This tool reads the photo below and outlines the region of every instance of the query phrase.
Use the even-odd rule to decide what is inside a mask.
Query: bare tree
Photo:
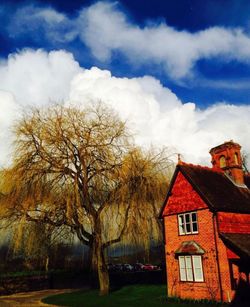
[[[82,110],[55,106],[44,110],[34,109],[19,122],[16,127],[16,143],[13,168],[5,170],[2,182],[2,192],[1,203],[3,204],[2,215],[9,221],[19,220],[25,216],[26,221],[46,224],[56,227],[66,227],[77,236],[82,243],[90,247],[93,271],[98,275],[101,295],[109,293],[109,277],[104,255],[105,248],[120,241],[124,235],[131,219],[130,210],[134,208],[141,195],[149,200],[154,200],[154,193],[158,198],[158,188],[154,184],[154,180],[147,182],[138,167],[140,165],[134,163],[135,151],[131,150],[133,146],[125,125],[112,111],[99,105]],[[152,159],[151,164],[161,165],[156,159]],[[145,165],[141,169],[146,170]]]

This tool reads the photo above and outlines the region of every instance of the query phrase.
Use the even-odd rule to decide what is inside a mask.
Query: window
[[[203,274],[202,264],[202,260],[200,255],[190,255],[188,256],[180,256],[178,257],[179,261],[180,279],[182,281],[187,281],[202,282],[204,281]]]
[[[234,161],[237,166],[239,163],[238,159],[238,155],[236,152],[234,155]]]
[[[220,168],[222,168],[226,167],[226,160],[225,156],[221,156],[219,160],[220,166]]]
[[[191,213],[179,214],[178,216],[179,234],[181,235],[198,233],[198,228],[197,213],[195,212],[189,212]]]

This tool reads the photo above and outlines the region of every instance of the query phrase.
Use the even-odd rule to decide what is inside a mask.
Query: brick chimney
[[[209,152],[210,153],[212,157],[212,161],[213,169],[217,170],[221,170],[223,171],[228,175],[229,175],[234,182],[239,185],[244,185],[244,175],[242,165],[242,160],[240,151],[241,147],[241,146],[231,140],[229,141],[224,143],[211,149]]]

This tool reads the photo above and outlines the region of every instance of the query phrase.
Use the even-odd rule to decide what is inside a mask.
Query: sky
[[[12,126],[20,117],[21,112],[31,106],[45,106],[55,102],[81,107],[92,101],[101,101],[115,109],[135,134],[136,143],[143,146],[169,147],[173,153],[181,153],[186,162],[197,163],[209,165],[210,159],[208,152],[210,148],[231,139],[241,144],[245,153],[250,153],[250,2],[246,0],[151,0],[87,1],[82,0],[66,1],[53,0],[33,1],[8,0],[0,3],[0,134],[0,166],[5,166],[10,160],[13,139]]]

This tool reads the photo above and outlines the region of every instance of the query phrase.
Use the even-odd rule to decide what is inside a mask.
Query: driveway
[[[20,306],[25,307],[44,306],[48,306],[52,307],[57,305],[51,305],[45,304],[41,302],[41,299],[50,295],[52,295],[64,293],[68,292],[77,291],[77,289],[50,289],[46,290],[43,290],[31,292],[18,293],[6,296],[0,296],[0,307],[18,307]]]

